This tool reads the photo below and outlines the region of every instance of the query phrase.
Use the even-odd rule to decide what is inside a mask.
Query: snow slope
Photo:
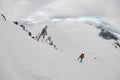
[[[8,22],[6,22],[0,19],[0,37],[1,35],[0,44],[0,76],[0,80],[52,80],[50,73],[51,74],[55,75],[55,72],[51,72],[59,65],[55,62],[56,60],[58,62],[62,60],[61,59],[59,55],[61,53],[57,51],[45,44],[40,44],[28,36],[26,32],[25,32],[20,28],[12,23]],[[51,58],[55,57],[54,58],[54,59]],[[52,66],[49,66],[50,65]]]
[[[119,49],[114,48],[112,44],[112,40],[110,41],[105,40],[99,37],[98,34],[100,31],[94,27],[84,23],[73,23],[67,22],[55,23],[57,24],[51,23],[47,24],[49,26],[48,31],[51,36],[53,41],[59,49],[60,50],[55,50],[52,46],[48,45],[45,41],[43,42],[40,41],[38,42],[30,37],[28,36],[27,32],[23,31],[20,27],[15,25],[15,24],[8,22],[4,21],[1,16],[0,19],[0,37],[1,35],[0,44],[0,80],[82,80],[120,80],[120,69],[119,71],[120,63],[120,53]],[[46,24],[40,24],[42,25],[37,25],[37,29],[36,27],[30,31],[35,35],[41,31],[41,30]],[[80,62],[76,59],[83,51],[85,54],[85,58],[83,62],[84,63],[78,63]]]

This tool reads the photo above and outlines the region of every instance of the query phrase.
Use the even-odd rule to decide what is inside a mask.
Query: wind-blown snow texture
[[[119,71],[120,65],[120,49],[116,49],[113,45],[114,41],[112,40],[106,40],[98,36],[100,30],[96,29],[96,28],[84,23],[80,23],[76,22],[73,23],[69,22],[51,23],[47,23],[48,27],[48,35],[51,35],[53,41],[59,49],[60,50],[55,50],[52,46],[48,45],[45,41],[43,42],[38,42],[30,37],[28,35],[25,31],[18,26],[20,25],[16,25],[12,23],[4,21],[2,17],[0,17],[0,37],[1,35],[0,42],[0,80],[120,80],[120,69]],[[31,30],[31,32],[35,35],[41,31],[42,27],[43,27],[47,24],[40,24],[42,25],[38,25]],[[85,53],[85,57],[82,64],[77,60],[77,58],[82,52]]]

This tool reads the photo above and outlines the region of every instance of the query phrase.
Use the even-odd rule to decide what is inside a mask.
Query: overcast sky
[[[120,18],[120,0],[0,0],[0,10],[2,6],[2,11],[8,18],[12,20],[17,19],[21,19],[29,17],[34,18],[41,16],[58,17],[62,18],[71,17],[75,17],[88,16],[105,17],[111,18],[118,19]]]

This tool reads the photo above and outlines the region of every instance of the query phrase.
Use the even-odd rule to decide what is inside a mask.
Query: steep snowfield
[[[52,46],[48,45],[45,41],[41,42],[42,41],[38,42],[37,41],[28,36],[27,32],[23,31],[20,27],[15,25],[15,24],[8,22],[4,21],[1,16],[0,19],[0,37],[1,35],[0,42],[0,80],[120,80],[120,69],[119,71],[120,63],[120,50],[115,48],[112,44],[112,40],[108,41],[103,39],[98,36],[99,30],[93,27],[83,23],[78,23],[64,22],[53,24],[55,23],[48,24],[48,35],[51,35],[53,41],[59,50],[55,50]],[[45,25],[45,23],[33,28],[31,31],[34,35],[37,35]],[[85,58],[81,64],[77,59],[77,58],[83,51],[85,54]]]
[[[57,51],[52,48],[46,44],[40,43],[42,44],[40,44],[28,36],[26,32],[23,31],[20,27],[15,25],[12,23],[6,22],[2,20],[0,20],[0,37],[1,35],[0,44],[0,76],[0,80],[52,80],[51,76],[57,73],[57,71],[52,71],[56,68],[57,70],[58,64],[55,62],[61,63],[61,56],[59,56],[60,52]]]

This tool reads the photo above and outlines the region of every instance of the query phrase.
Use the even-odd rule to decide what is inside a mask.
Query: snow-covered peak
[[[75,22],[73,23],[69,22],[53,23],[46,23],[39,25],[34,26],[31,30],[30,32],[35,35],[41,32],[42,28],[47,24],[48,28],[48,34],[46,37],[51,34],[52,38],[52,39],[59,49],[60,50],[55,50],[52,46],[48,45],[45,41],[39,41],[39,42],[34,39],[31,38],[26,31],[21,28],[20,25],[16,25],[12,22],[8,22],[3,19],[3,17],[0,17],[0,37],[1,35],[0,44],[0,65],[1,63],[0,70],[0,80],[81,80],[79,79],[86,80],[90,80],[88,79],[95,80],[107,80],[105,79],[114,80],[118,80],[120,79],[119,75],[120,71],[119,72],[120,62],[119,64],[120,58],[120,53],[119,55],[120,50],[113,46],[113,40],[109,40],[109,41],[105,40],[98,36],[100,30],[97,29],[91,25],[89,25],[85,23],[79,23]],[[78,59],[77,60],[78,56],[82,53],[86,54],[84,60],[83,58],[83,63],[80,63]]]

